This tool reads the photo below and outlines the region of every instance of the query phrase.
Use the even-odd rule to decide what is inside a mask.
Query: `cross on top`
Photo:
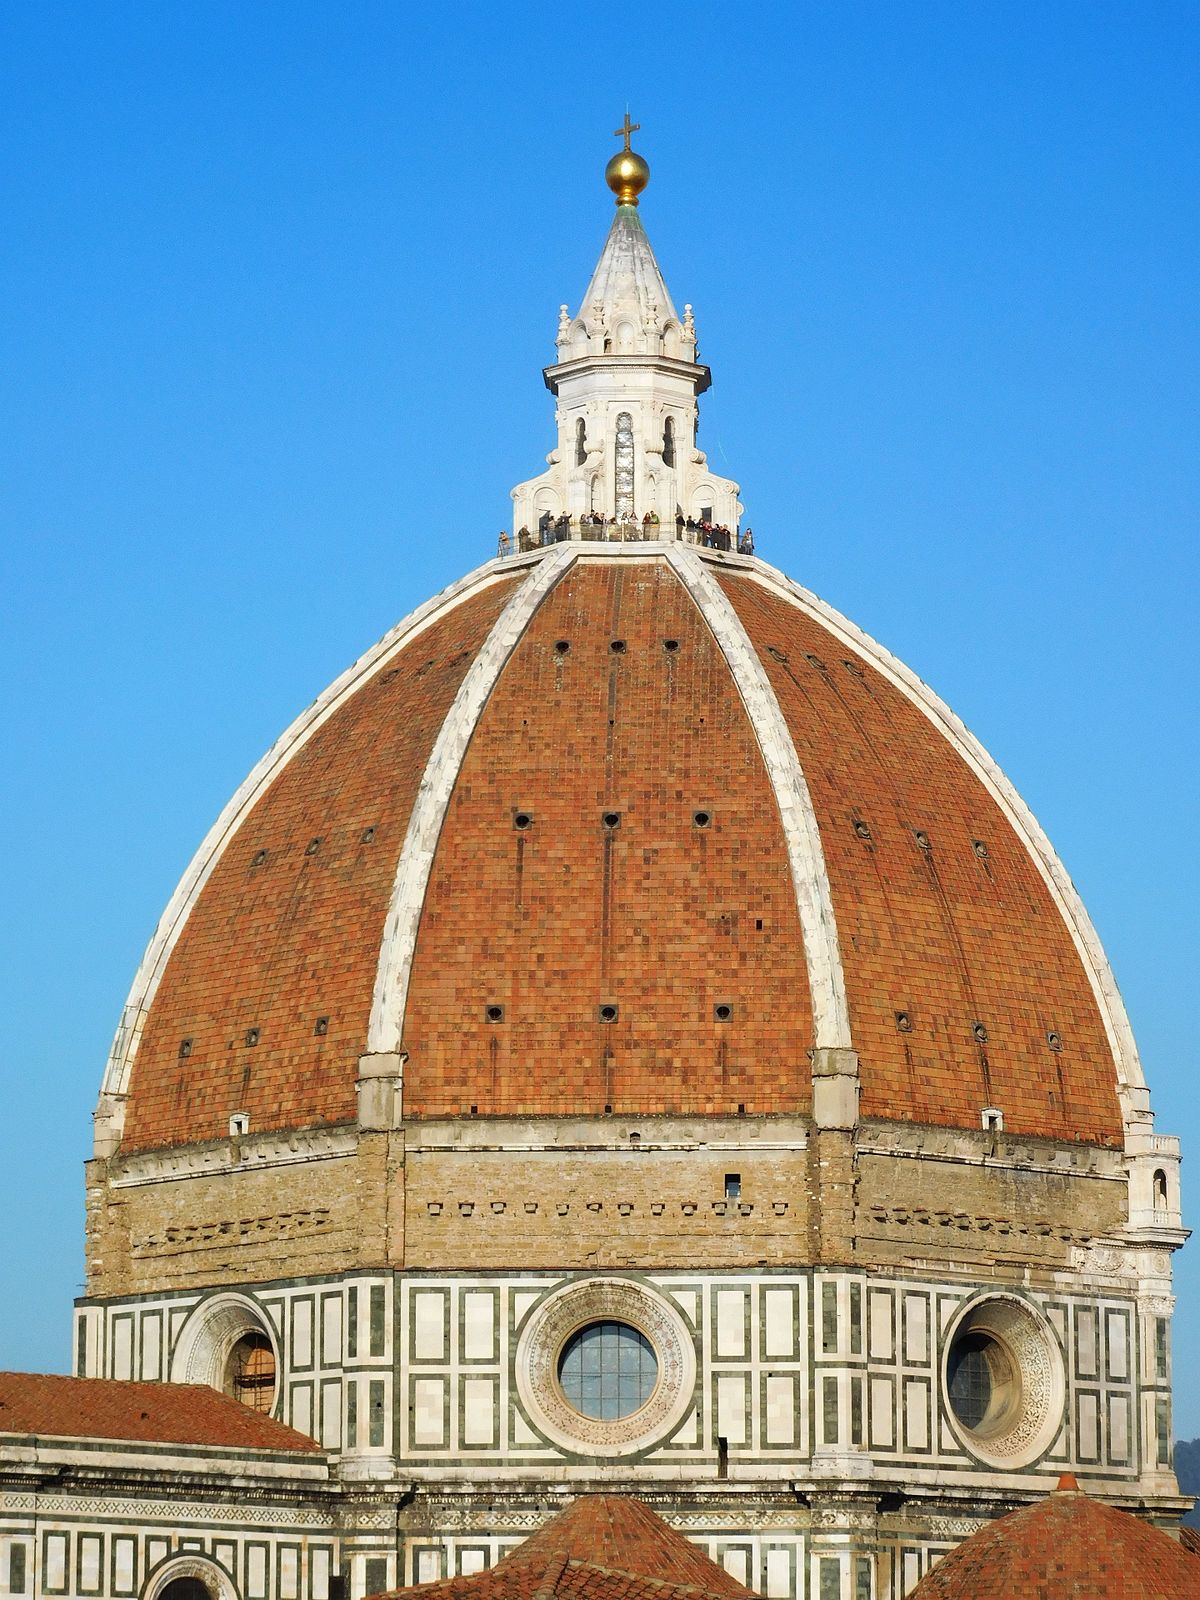
[[[625,111],[623,126],[613,131],[613,137],[624,137],[624,151],[629,152],[631,148],[630,137],[633,131],[640,131],[640,124],[631,123],[628,110]]]

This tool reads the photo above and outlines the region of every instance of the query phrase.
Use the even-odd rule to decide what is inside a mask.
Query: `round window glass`
[[[967,1330],[954,1339],[949,1355],[947,1370],[947,1387],[951,1408],[962,1426],[973,1432],[989,1433],[1006,1420],[1018,1395],[1019,1388],[1011,1359],[1001,1342],[989,1333],[981,1330]]]
[[[565,1400],[581,1415],[598,1420],[617,1420],[633,1415],[650,1399],[658,1380],[658,1363],[651,1343],[641,1332],[626,1323],[607,1321],[590,1324],[573,1334],[566,1344],[559,1359],[558,1380]]]

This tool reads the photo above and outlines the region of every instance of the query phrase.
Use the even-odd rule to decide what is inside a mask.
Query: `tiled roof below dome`
[[[89,1379],[21,1372],[0,1372],[0,1434],[47,1439],[94,1439],[221,1448],[316,1453],[319,1448],[312,1439],[273,1418],[261,1414],[205,1385]]]
[[[706,1596],[718,1600],[744,1600],[751,1592],[633,1496],[590,1495],[579,1498],[489,1570],[393,1593],[408,1596],[416,1593],[453,1600],[551,1600],[667,1600]]]
[[[913,1590],[909,1600],[1200,1600],[1200,1559],[1165,1533],[1137,1517],[1093,1499],[1072,1486],[1074,1479],[1063,1479],[1058,1490],[1039,1503],[995,1520],[949,1553]]]

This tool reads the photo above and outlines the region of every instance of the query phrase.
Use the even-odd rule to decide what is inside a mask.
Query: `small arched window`
[[[228,1359],[226,1371],[226,1392],[254,1411],[269,1414],[273,1409],[276,1391],[276,1368],[274,1350],[264,1333],[250,1331],[243,1335],[233,1346]]]
[[[1168,1207],[1167,1177],[1164,1169],[1156,1169],[1153,1176],[1153,1204],[1155,1211],[1166,1211]]]
[[[576,429],[575,454],[575,465],[580,466],[585,465],[587,454],[586,431],[585,419],[581,417],[577,420]]]
[[[674,420],[670,417],[666,418],[664,429],[662,459],[665,466],[673,468],[676,464]]]

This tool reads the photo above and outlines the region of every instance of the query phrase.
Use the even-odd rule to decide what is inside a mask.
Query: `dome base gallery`
[[[912,672],[832,608],[749,552],[736,482],[713,476],[694,442],[697,399],[707,386],[690,306],[678,317],[634,205],[619,198],[610,235],[577,314],[561,310],[552,387],[560,438],[546,472],[516,487],[510,548],[412,613],[332,685],[271,748],[218,818],[167,907],[131,990],[101,1091],[88,1184],[87,1288],[76,1309],[76,1373],[106,1392],[230,1396],[201,1439],[174,1443],[153,1402],[120,1408],[123,1444],[92,1445],[86,1490],[68,1459],[53,1505],[2,1527],[18,1575],[86,1573],[131,1600],[186,1581],[235,1600],[337,1600],[490,1569],[574,1497],[606,1488],[644,1501],[738,1582],[775,1600],[899,1600],[967,1535],[1078,1473],[1094,1498],[1172,1523],[1184,1508],[1171,1467],[1171,1254],[1182,1242],[1178,1142],[1158,1133],[1118,988],[1082,904],[1041,829],[980,744]],[[625,517],[640,537],[538,539],[538,528]],[[686,536],[689,522],[732,530],[719,546]],[[170,1461],[172,1496],[148,1469],[156,1450]]]

